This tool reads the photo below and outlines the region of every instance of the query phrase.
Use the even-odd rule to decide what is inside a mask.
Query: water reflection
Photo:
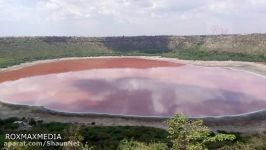
[[[186,66],[172,67],[140,68],[123,68],[101,69],[93,69],[80,71],[60,73],[24,78],[17,80],[4,82],[0,84],[0,98],[8,102],[14,103],[45,106],[56,110],[74,112],[90,112],[132,115],[157,116],[170,116],[177,112],[182,112],[190,116],[228,115],[244,113],[266,108],[266,80],[264,78],[240,71],[218,68],[213,68],[184,65]]]

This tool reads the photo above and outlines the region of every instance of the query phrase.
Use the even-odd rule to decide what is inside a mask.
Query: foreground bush
[[[170,119],[167,121],[169,136],[169,138],[172,144],[172,149],[175,150],[203,150],[207,149],[207,144],[211,143],[220,142],[227,140],[231,141],[235,139],[235,135],[229,134],[222,134],[220,133],[212,135],[208,127],[204,125],[202,120],[190,120],[183,115],[181,114],[176,114],[174,118]]]

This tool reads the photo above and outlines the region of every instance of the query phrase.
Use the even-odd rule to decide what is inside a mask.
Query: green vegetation
[[[120,142],[124,139],[133,139],[140,142],[150,143],[151,142],[162,142],[166,143],[168,134],[167,132],[161,129],[154,128],[148,127],[129,127],[125,126],[127,127],[90,127],[81,129],[80,133],[84,136],[84,141],[85,141],[91,144],[96,149],[100,149],[98,150],[104,149],[108,149],[112,150],[117,148]]]
[[[178,150],[199,150],[204,149],[217,150],[230,150],[232,149],[239,150],[237,149],[252,150],[256,149],[261,150],[266,149],[266,143],[265,145],[266,136],[261,135],[243,136],[237,133],[228,133],[220,131],[217,133],[210,132],[208,127],[204,126],[201,120],[189,120],[182,115],[178,114],[175,117],[167,121],[168,127],[168,131],[160,129],[148,127],[142,127],[118,126],[114,127],[90,126],[74,124],[56,123],[44,123],[37,121],[29,130],[21,130],[18,125],[14,124],[14,121],[22,120],[24,121],[28,119],[11,118],[3,120],[0,120],[0,148],[12,149],[30,150],[36,149],[43,150],[49,149],[79,150],[83,149],[96,150],[111,150],[115,149],[124,150],[165,150],[169,149]],[[4,146],[4,142],[9,141],[4,138],[6,133],[14,133],[18,134],[23,133],[23,134],[28,133],[34,134],[35,133],[45,133],[60,134],[64,138],[58,141],[80,141],[81,145],[77,147],[18,147],[19,146],[8,147]]]
[[[266,61],[266,55],[252,54],[235,53],[231,52],[217,51],[213,51],[195,50],[188,50],[190,49],[186,50],[175,51],[167,53],[163,53],[162,56],[167,57],[177,58],[191,60],[195,60],[214,61],[233,60],[238,61],[250,61],[261,62]]]
[[[210,143],[217,143],[225,141],[232,141],[236,138],[235,135],[229,134],[224,134],[220,133],[212,135],[208,127],[204,125],[202,120],[190,120],[184,116],[180,114],[175,114],[177,115],[173,118],[168,120],[167,122],[168,128],[169,138],[172,144],[172,149],[175,150],[206,150],[207,148],[207,144]]]
[[[138,142],[133,140],[122,140],[119,145],[118,149],[121,150],[165,150],[167,149],[167,145],[164,143],[151,143],[147,144],[142,142]]]
[[[236,142],[235,144],[227,145],[223,147],[219,148],[219,150],[265,150],[266,148],[266,138],[265,136],[261,136],[257,135],[258,136],[247,137],[245,138],[247,139],[242,142]]]
[[[57,123],[38,123],[28,130],[19,130],[18,125],[14,124],[14,121],[23,120],[25,119],[11,118],[4,120],[0,120],[0,150],[4,145],[4,141],[6,143],[5,134],[10,133],[14,133],[18,134],[23,133],[23,134],[28,133],[34,134],[35,133],[43,133],[60,134],[64,138],[60,141],[78,141],[82,142],[81,148],[89,145],[89,147],[93,147],[93,150],[110,150],[117,149],[120,143],[124,139],[132,139],[146,143],[157,142],[162,142],[166,143],[168,134],[165,130],[155,128],[147,127],[131,127],[127,126],[119,127],[112,127],[90,126],[91,127],[71,124]],[[58,147],[38,147],[38,149],[50,150],[51,149],[61,149]],[[28,147],[27,149],[33,149],[37,147]]]
[[[256,43],[261,41],[250,39],[252,40],[240,40],[224,45],[223,44],[229,41],[230,43],[230,39],[215,37],[209,37],[210,39],[214,39],[218,38],[217,41],[213,41],[210,46],[206,43],[207,37],[195,38],[197,37],[186,37],[180,39],[166,36],[154,36],[150,37],[118,37],[102,38],[68,37],[32,37],[10,38],[0,38],[0,68],[2,68],[26,62],[38,60],[50,59],[68,57],[104,56],[118,56],[122,55],[127,56],[160,56],[184,59],[201,60],[230,60],[253,61],[266,61],[266,53],[265,48]],[[216,48],[211,48],[212,45],[217,45]],[[232,37],[233,40],[238,38],[236,37]],[[233,45],[240,45],[237,47]]]

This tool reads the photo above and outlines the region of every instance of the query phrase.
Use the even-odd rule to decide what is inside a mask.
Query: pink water
[[[266,78],[255,74],[242,71],[213,67],[204,67],[189,65],[179,65],[181,66],[137,68],[132,67],[126,68],[111,68],[91,69],[79,71],[56,73],[27,77],[12,81],[7,81],[0,83],[0,99],[9,103],[22,104],[38,106],[44,106],[51,109],[68,112],[87,112],[126,115],[155,116],[171,116],[177,112],[181,112],[189,116],[199,117],[200,116],[215,116],[241,114],[263,109],[266,109]]]

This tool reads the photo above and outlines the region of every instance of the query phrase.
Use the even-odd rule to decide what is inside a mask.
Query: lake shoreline
[[[249,71],[261,74],[262,75],[266,75],[266,63],[259,62],[255,62],[235,61],[211,61],[191,60],[184,60],[175,58],[171,58],[158,56],[101,56],[97,57],[70,57],[54,59],[40,60],[29,62],[23,63],[5,68],[0,68],[0,72],[4,72],[9,71],[21,69],[27,67],[36,65],[41,64],[53,62],[68,60],[78,60],[87,59],[116,58],[128,58],[145,59],[150,60],[165,61],[183,64],[188,64],[201,66],[210,67],[215,67],[234,68]]]
[[[47,109],[43,107],[37,106],[32,106],[11,104],[0,102],[0,118],[16,117],[23,118],[21,117],[41,118],[45,122],[54,122],[73,123],[77,123],[89,125],[95,121],[96,125],[105,126],[146,126],[159,128],[166,129],[165,121],[168,117],[152,117],[130,116],[123,116],[107,114],[79,113],[60,112]],[[260,75],[264,77],[266,76],[266,65],[261,63],[251,62],[229,61],[203,61],[183,60],[172,58],[167,58],[158,56],[154,57],[150,56],[102,56],[100,57],[75,57],[55,59],[35,61],[33,62],[23,63],[19,65],[13,66],[6,68],[0,68],[0,71],[3,72],[21,69],[27,67],[45,63],[54,62],[64,60],[89,59],[110,58],[137,58],[172,62],[176,63],[202,66],[209,67],[220,67],[239,70],[246,71]],[[262,133],[266,132],[266,110],[262,110],[260,111],[244,114],[228,116],[220,116],[216,117],[208,116],[201,118],[199,118],[204,120],[205,124],[209,126],[213,131],[221,130],[229,132],[238,132],[246,134],[251,133]]]
[[[153,127],[167,130],[166,120],[170,117],[152,117],[134,116],[116,115],[106,114],[84,113],[77,113],[63,112],[51,110],[41,106],[18,105],[0,102],[0,118],[5,119],[13,117],[22,118],[36,118],[43,121],[45,123],[57,122],[64,123],[72,123],[90,126],[138,126]],[[219,131],[233,132],[237,132],[245,135],[256,134],[266,134],[266,110],[263,110],[255,112],[240,115],[222,116],[214,116],[194,118],[189,119],[202,119],[207,126],[214,132]]]

